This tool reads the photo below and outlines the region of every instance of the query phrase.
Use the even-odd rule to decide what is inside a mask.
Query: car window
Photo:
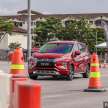
[[[41,47],[39,52],[42,53],[63,53],[63,54],[71,52],[72,48],[73,48],[73,44],[61,43],[48,43],[46,44]]]
[[[86,48],[86,45],[82,44],[78,44],[78,47],[81,52],[85,52]]]
[[[74,44],[73,51],[78,51],[78,47],[77,44]]]

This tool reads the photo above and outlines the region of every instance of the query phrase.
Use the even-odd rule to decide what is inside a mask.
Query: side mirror
[[[71,55],[72,58],[77,56],[78,55],[82,54],[81,53],[78,49],[77,51],[73,52]]]
[[[75,56],[78,55],[82,54],[81,53],[78,49],[76,52],[75,50]]]

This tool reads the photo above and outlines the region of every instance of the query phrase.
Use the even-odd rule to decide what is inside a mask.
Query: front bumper
[[[36,66],[35,64],[30,66],[32,68],[29,69],[29,73],[32,73],[38,75],[68,75],[69,73],[68,63],[67,65],[67,69],[65,66],[59,65],[58,66],[59,62],[58,63],[58,64],[54,62],[50,61],[45,62],[47,61],[38,61]],[[47,64],[48,62],[48,66]]]
[[[65,75],[63,76],[68,75],[69,71],[70,70],[65,69],[55,68],[40,68],[34,67],[36,68],[29,69],[29,71],[27,72],[32,73],[38,75],[43,75],[41,76],[48,75]]]
[[[49,75],[55,75],[59,76],[60,74],[60,73],[54,70],[37,70],[33,71],[33,74],[42,76]]]

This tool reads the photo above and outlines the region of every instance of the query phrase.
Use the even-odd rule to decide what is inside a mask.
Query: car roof
[[[70,44],[79,43],[84,44],[84,43],[76,41],[51,41],[47,43],[65,43]]]

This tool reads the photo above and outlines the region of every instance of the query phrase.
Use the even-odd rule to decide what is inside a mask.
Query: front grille
[[[54,68],[55,64],[54,60],[49,60],[51,59],[47,60],[41,60],[37,61],[37,63],[36,67],[41,67],[44,68],[42,67],[47,68]]]

